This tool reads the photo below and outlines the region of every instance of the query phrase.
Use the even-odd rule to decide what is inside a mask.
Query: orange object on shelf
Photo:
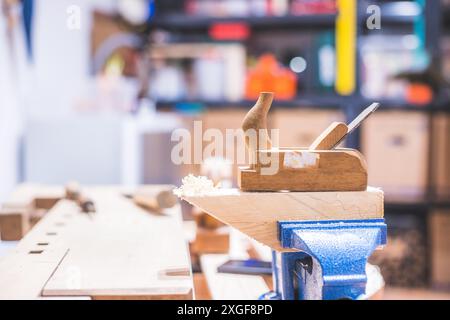
[[[258,60],[256,67],[248,72],[246,87],[246,99],[255,99],[259,97],[260,92],[274,92],[278,99],[286,100],[294,98],[297,93],[297,78],[295,74],[286,68],[280,66],[274,55],[270,54],[263,54]]]
[[[411,83],[408,87],[406,91],[406,101],[413,104],[425,105],[430,104],[433,100],[433,92],[431,88],[427,85],[419,83]]]

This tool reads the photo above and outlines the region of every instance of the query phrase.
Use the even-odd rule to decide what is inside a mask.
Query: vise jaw
[[[273,258],[274,292],[263,295],[260,299],[307,300],[319,300],[360,299],[364,298],[367,283],[366,268],[367,260],[376,249],[386,244],[387,227],[383,219],[375,219],[371,220],[305,222],[283,221],[278,222],[278,236],[282,247],[292,249],[296,251],[282,253],[273,251]]]

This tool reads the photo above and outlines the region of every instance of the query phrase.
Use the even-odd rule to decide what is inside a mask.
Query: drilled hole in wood
[[[55,232],[48,232],[47,235],[50,236],[55,236],[58,234]]]
[[[50,244],[46,242],[41,242],[36,245],[41,246],[47,246]]]
[[[42,254],[43,252],[43,250],[33,250],[28,252],[30,253],[28,254]]]

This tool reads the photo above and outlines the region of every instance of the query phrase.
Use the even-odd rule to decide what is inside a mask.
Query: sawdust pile
[[[195,176],[191,174],[182,179],[182,187],[178,188],[173,191],[176,196],[181,197],[203,196],[218,193],[216,192],[220,189],[214,185],[213,181],[204,176]]]

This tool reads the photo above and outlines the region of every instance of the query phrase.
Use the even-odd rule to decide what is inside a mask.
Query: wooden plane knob
[[[267,115],[271,107],[273,100],[274,94],[269,92],[262,92],[259,97],[256,103],[247,114],[242,124],[242,128],[245,134],[251,130],[255,130],[256,135],[255,139],[249,139],[248,133],[246,136],[246,144],[249,151],[254,161],[256,158],[256,154],[257,150],[262,149],[272,149],[272,144],[267,131]]]
[[[347,135],[348,131],[348,127],[345,123],[339,122],[334,122],[324,131],[321,134],[311,145],[309,148],[311,150],[330,150],[335,147],[337,143],[338,143]]]

